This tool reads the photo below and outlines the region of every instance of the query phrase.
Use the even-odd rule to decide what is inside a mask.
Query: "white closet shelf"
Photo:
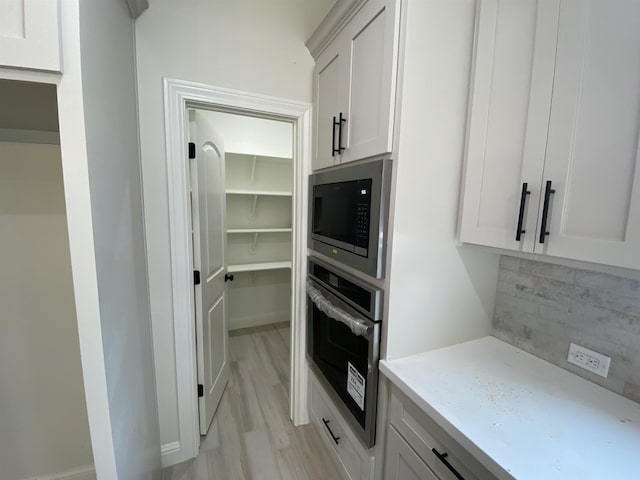
[[[292,191],[279,191],[263,190],[241,189],[227,189],[225,194],[242,195],[270,196],[279,196],[283,197],[292,196]]]
[[[291,261],[284,261],[282,262],[270,262],[247,264],[242,264],[228,265],[227,270],[229,273],[244,272],[261,271],[268,270],[285,269],[289,269],[293,266]]]
[[[292,232],[292,228],[238,228],[234,229],[227,229],[227,234],[243,234],[264,233],[288,233]]]
[[[226,151],[225,153],[226,157],[232,160],[241,159],[251,159],[255,158],[261,161],[281,162],[286,163],[291,163],[294,159],[291,157],[283,157],[269,156],[257,154],[242,152],[236,152]]]

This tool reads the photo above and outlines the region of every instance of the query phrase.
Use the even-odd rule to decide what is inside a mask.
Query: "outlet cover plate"
[[[570,347],[567,361],[579,367],[603,377],[606,378],[608,374],[610,363],[610,358],[602,354],[576,344],[570,342]]]

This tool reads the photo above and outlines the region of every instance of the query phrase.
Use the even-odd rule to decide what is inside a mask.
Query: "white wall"
[[[83,105],[89,180],[102,339],[114,456],[118,478],[125,480],[158,478],[160,464],[160,447],[149,306],[139,155],[135,63],[135,44],[133,26],[126,3],[119,0],[82,0],[79,10]]]
[[[72,280],[59,146],[0,142],[0,303],[2,307],[0,325],[0,432],[0,453],[1,477],[10,480],[24,479],[44,474],[53,474],[79,467],[91,466],[93,462],[84,394]],[[49,92],[52,96],[55,110],[55,88]]]
[[[304,44],[331,5],[331,0],[316,0],[309,2],[294,0],[265,1],[261,0],[190,0],[177,2],[173,0],[154,0],[149,8],[136,22],[137,59],[146,234],[149,241],[148,249],[151,308],[155,351],[162,352],[156,359],[161,441],[166,446],[179,441],[178,430],[172,308],[171,303],[170,260],[162,78],[170,77],[255,93],[311,102],[313,61]]]
[[[387,358],[399,357],[460,342],[490,333],[499,256],[468,247],[456,247],[456,226],[462,166],[474,26],[474,0],[423,0],[405,2],[406,40],[398,152],[397,159],[397,187],[394,212],[394,231],[391,261],[387,345]]]
[[[207,119],[224,142],[225,151],[234,153],[289,158],[293,157],[293,142],[292,123],[267,119],[213,111],[201,111],[202,115]]]

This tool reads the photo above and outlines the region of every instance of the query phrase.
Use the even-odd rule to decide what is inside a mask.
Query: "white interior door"
[[[195,145],[195,159],[191,159],[191,194],[193,237],[193,252],[194,270],[199,271],[200,284],[195,286],[197,374],[199,387],[199,420],[201,434],[206,434],[230,376],[230,369],[228,359],[228,331],[226,317],[226,292],[225,283],[226,265],[225,258],[226,236],[225,211],[225,164],[223,144],[203,115],[195,111],[192,117],[194,122],[191,126],[192,141]]]

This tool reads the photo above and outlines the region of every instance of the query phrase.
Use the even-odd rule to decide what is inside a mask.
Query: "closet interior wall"
[[[293,228],[292,219],[293,179],[293,124],[289,122],[213,111],[202,112],[224,142],[226,177],[226,215],[227,241],[226,258],[229,274],[234,275],[234,280],[228,283],[228,303],[227,316],[229,331],[256,326],[291,321],[291,273]]]
[[[0,336],[0,477],[8,479],[42,478],[72,471],[80,478],[79,472],[91,472],[93,462],[83,384],[69,250],[60,147],[57,143],[58,131],[55,86],[1,80],[0,86],[0,182]]]

